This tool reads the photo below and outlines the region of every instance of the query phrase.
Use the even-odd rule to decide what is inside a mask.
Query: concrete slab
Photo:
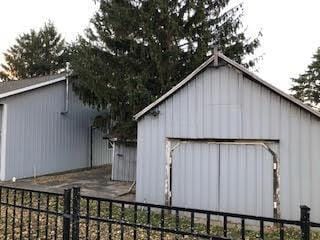
[[[50,175],[34,178],[20,179],[15,182],[9,181],[0,183],[2,185],[11,186],[21,188],[44,191],[63,193],[64,189],[71,188],[77,186],[81,187],[81,194],[89,196],[107,198],[124,200],[129,201],[135,201],[135,194],[129,194],[122,196],[118,196],[123,193],[127,192],[132,184],[132,182],[111,181],[111,166],[106,166],[98,168],[75,171],[65,173]]]

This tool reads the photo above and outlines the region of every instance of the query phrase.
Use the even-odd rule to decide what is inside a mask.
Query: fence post
[[[70,232],[71,214],[70,216],[71,210],[71,189],[65,189],[64,192],[64,198],[63,203],[64,201],[63,219],[63,240],[69,240],[70,238]]]
[[[301,214],[301,240],[310,240],[310,208],[308,206],[302,205],[304,206],[300,206]]]
[[[72,240],[79,240],[79,229],[80,211],[80,187],[74,187],[73,190],[72,211],[73,209],[72,214]]]

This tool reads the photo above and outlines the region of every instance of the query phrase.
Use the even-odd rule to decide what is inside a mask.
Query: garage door
[[[172,152],[172,204],[176,206],[205,209],[246,214],[259,215],[269,217],[273,217],[273,158],[270,152],[266,148],[261,145],[253,144],[242,144],[198,142],[180,142],[178,147]]]

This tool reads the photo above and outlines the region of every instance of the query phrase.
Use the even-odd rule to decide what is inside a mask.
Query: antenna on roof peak
[[[218,66],[218,57],[219,51],[217,46],[215,46],[213,50],[214,61],[213,64],[214,66]]]
[[[66,74],[69,75],[70,69],[70,62],[66,62],[66,68],[65,68],[66,70]]]
[[[67,114],[69,110],[69,83],[70,67],[70,63],[68,62],[66,62],[66,67],[65,69],[66,73],[65,78],[66,82],[65,89],[65,108],[63,112],[60,113],[63,114]]]

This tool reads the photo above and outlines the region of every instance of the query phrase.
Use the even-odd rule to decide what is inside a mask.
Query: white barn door
[[[174,150],[172,158],[172,205],[190,208],[217,210],[219,210],[219,180],[218,182],[219,174],[219,146],[214,144],[209,144],[193,142],[183,142]]]
[[[172,152],[172,205],[177,206],[221,211],[265,216],[268,217],[273,217],[273,157],[267,149],[260,145],[251,145],[224,143],[196,142],[189,141],[187,142],[180,142],[179,146]]]
[[[239,213],[269,217],[273,217],[273,157],[267,149],[260,145],[222,145],[220,147],[220,211]]]

